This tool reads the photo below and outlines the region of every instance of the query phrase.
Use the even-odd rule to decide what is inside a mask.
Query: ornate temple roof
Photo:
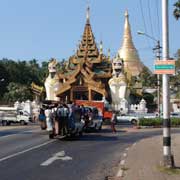
[[[83,82],[89,87],[93,90],[94,90],[104,95],[105,97],[106,93],[105,88],[103,83],[102,83],[100,79],[103,78],[110,78],[111,76],[111,65],[110,58],[106,57],[103,53],[102,50],[103,52],[102,41],[100,44],[100,52],[97,46],[95,40],[94,34],[93,34],[90,22],[90,10],[88,6],[87,11],[86,18],[86,22],[84,30],[81,41],[75,54],[69,58],[66,70],[63,74],[59,74],[60,79],[65,79],[65,82],[62,83],[62,87],[58,93],[58,95],[61,94],[67,90],[71,88],[71,85],[80,79]]]
[[[129,15],[127,10],[126,9],[125,16],[124,33],[123,38],[123,42],[121,47],[118,51],[119,56],[124,59],[124,66],[125,72],[126,72],[128,77],[135,76],[140,75],[138,74],[142,71],[143,67],[144,66],[140,60],[138,53],[135,47],[132,39],[130,23],[129,22]]]

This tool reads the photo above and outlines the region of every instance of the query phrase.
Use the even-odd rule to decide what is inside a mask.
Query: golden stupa
[[[143,66],[143,64],[140,60],[138,53],[136,49],[132,40],[131,29],[129,22],[129,15],[127,10],[126,9],[125,16],[125,22],[124,29],[123,42],[121,47],[118,51],[118,55],[123,59],[124,63],[124,71],[126,74],[129,80],[130,80],[132,76],[137,76],[142,72],[144,64]]]

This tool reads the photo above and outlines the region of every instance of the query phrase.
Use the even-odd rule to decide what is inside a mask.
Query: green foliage
[[[140,118],[139,125],[142,126],[162,126],[162,119],[156,118],[151,118],[145,119],[147,118],[142,118],[141,120]]]
[[[157,79],[156,75],[152,74],[152,73],[148,68],[144,66],[142,72],[141,72],[139,77],[142,84],[142,86],[148,87],[152,87],[151,88],[156,86]]]
[[[32,100],[33,96],[32,98],[32,93],[30,87],[28,87],[28,86],[17,83],[11,82],[7,87],[7,91],[4,95],[4,100],[7,102],[23,101],[28,100],[26,99]]]
[[[174,9],[173,14],[177,21],[180,17],[180,0],[178,0],[174,5],[175,8]]]
[[[147,103],[148,104],[153,104],[154,100],[154,96],[152,94],[148,93],[143,93],[143,97],[142,95],[143,99],[145,99]]]
[[[170,83],[171,91],[175,93],[176,94],[175,98],[180,98],[180,50],[179,48],[176,54],[176,74],[174,76],[170,76]]]
[[[31,87],[31,83],[33,82],[40,86],[44,86],[44,82],[48,75],[48,61],[43,61],[45,62],[40,63],[35,59],[33,59],[29,61],[16,61],[9,59],[3,58],[5,59],[0,60],[0,101],[13,102],[18,100],[20,101],[30,99],[32,99],[32,95],[33,95],[30,89]],[[62,62],[61,62],[58,67],[61,68],[62,64]]]
[[[6,85],[7,87],[8,83],[9,79],[8,81],[9,74],[6,69],[4,65],[2,64],[0,64],[0,97],[2,97],[6,90]]]
[[[163,119],[162,118],[158,119],[160,118],[147,118],[149,119],[145,118],[141,118],[139,121],[139,125],[142,126],[154,126],[158,127],[162,126],[163,122]],[[180,118],[176,118],[174,117],[172,118],[171,119],[171,126],[177,127],[175,126],[180,126]]]

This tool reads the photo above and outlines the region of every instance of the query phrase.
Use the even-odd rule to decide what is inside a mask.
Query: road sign
[[[155,60],[154,73],[155,74],[175,74],[175,60],[157,60],[156,62]]]

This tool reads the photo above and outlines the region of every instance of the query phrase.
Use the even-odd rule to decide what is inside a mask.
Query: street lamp
[[[160,41],[149,35],[141,31],[136,32],[140,35],[143,35],[155,41],[157,44],[155,47],[154,49],[153,47],[153,51],[156,52],[156,57],[159,61],[161,57],[161,49],[162,47],[160,45]],[[161,75],[157,74],[157,98],[158,112],[158,116],[160,119],[160,76]]]

